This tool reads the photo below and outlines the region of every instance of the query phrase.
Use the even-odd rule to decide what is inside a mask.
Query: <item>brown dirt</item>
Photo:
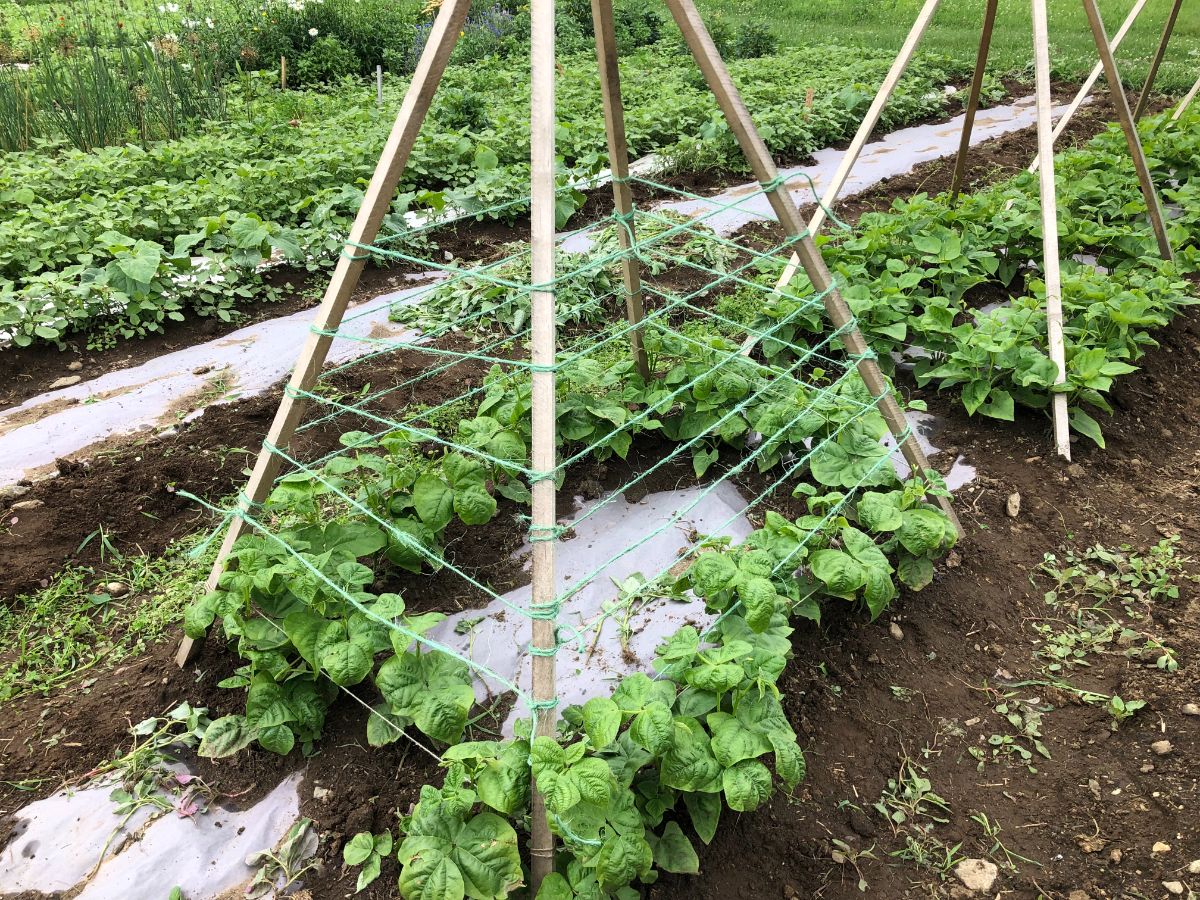
[[[755,814],[725,814],[716,839],[701,852],[702,878],[665,877],[645,892],[652,898],[859,898],[855,867],[834,861],[835,839],[848,847],[874,897],[961,897],[955,878],[888,854],[905,850],[902,834],[871,808],[905,760],[918,765],[950,809],[928,834],[966,856],[1004,858],[970,814],[985,813],[1009,851],[1035,861],[1001,873],[993,892],[1016,898],[1162,896],[1162,881],[1179,880],[1198,888],[1185,866],[1200,854],[1200,785],[1194,760],[1200,741],[1200,718],[1183,716],[1181,706],[1200,697],[1200,591],[1185,582],[1179,599],[1148,605],[1138,626],[1175,648],[1181,669],[1172,676],[1116,650],[1091,657],[1092,667],[1066,676],[1077,687],[1146,700],[1148,706],[1114,732],[1102,708],[1082,704],[1062,688],[1026,682],[1045,681],[1032,624],[1047,615],[1043,582],[1032,574],[1046,553],[1098,543],[1146,548],[1168,533],[1181,535],[1180,553],[1200,554],[1200,311],[1180,316],[1134,373],[1112,391],[1116,414],[1106,425],[1108,451],[1077,442],[1071,469],[1054,458],[1047,419],[1020,410],[1015,424],[968,417],[950,398],[904,386],[944,419],[942,465],[962,454],[981,474],[956,500],[968,536],[924,593],[903,596],[881,621],[869,625],[845,609],[830,607],[820,629],[801,624],[793,640],[795,656],[781,682],[788,715],[808,752],[809,776],[793,798],[780,796]],[[126,723],[185,699],[210,706],[214,715],[236,709],[241,696],[214,688],[236,666],[236,657],[213,638],[192,670],[181,672],[171,664],[172,643],[161,644],[143,659],[45,699],[28,697],[0,707],[0,781],[78,775],[126,744]],[[334,706],[318,756],[283,759],[255,751],[201,771],[225,792],[264,791],[298,765],[306,769],[303,812],[319,821],[326,869],[307,886],[316,898],[352,892],[354,875],[340,872],[340,844],[359,830],[391,828],[424,782],[439,778],[429,758],[399,743],[378,751],[364,746],[362,708],[344,699]],[[57,529],[81,531],[69,517],[77,509],[124,510],[151,498],[164,517],[154,528],[177,535],[195,526],[193,508],[164,493],[166,479],[216,497],[238,481],[246,459],[216,465],[218,447],[254,444],[266,428],[274,398],[214,409],[173,438],[63,474],[58,515],[35,533],[45,540]],[[978,768],[968,749],[1010,728],[993,707],[1009,691],[1040,704],[1049,760],[1037,758],[1037,773],[1003,760]],[[620,463],[581,472],[575,487],[588,495],[622,479]],[[180,466],[126,488],[135,453]],[[0,783],[0,815],[47,791],[50,783],[29,794]],[[397,864],[390,859],[366,898],[392,897]],[[915,181],[875,197],[876,209],[923,181]],[[1023,498],[1019,517],[1007,517],[1004,502],[1015,491]],[[166,540],[129,526],[129,533],[159,548]],[[1160,757],[1148,745],[1165,737],[1175,747]],[[1027,151],[1016,135],[1002,164]],[[310,799],[317,783],[333,791],[323,802]],[[892,621],[904,630],[899,641],[888,632]],[[1157,840],[1172,845],[1168,852],[1152,853]],[[37,550],[33,534],[20,552]],[[40,572],[58,565],[49,554]],[[685,481],[686,470],[662,475]]]

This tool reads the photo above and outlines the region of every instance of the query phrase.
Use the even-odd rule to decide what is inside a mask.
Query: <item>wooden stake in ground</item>
[[[979,107],[983,81],[986,71],[999,0],[987,0],[979,47],[966,107],[961,138],[951,182],[950,200],[952,204],[957,200],[965,174],[967,155],[969,151],[975,117]]]
[[[808,229],[813,235],[819,232],[827,217],[827,210],[832,210],[850,173],[857,162],[866,143],[877,125],[881,114],[913,56],[941,0],[926,0],[905,41],[894,60],[849,147],[842,157],[830,183],[821,198],[821,202],[809,223]],[[790,283],[800,264],[799,257],[794,252],[776,284],[775,290],[780,291]]]
[[[470,0],[448,0],[442,5],[408,89],[329,284],[264,443],[261,448],[238,511],[245,512],[266,499],[280,468],[280,458],[267,447],[285,447],[290,441],[303,413],[303,401],[296,394],[311,389],[324,364],[332,339],[364,267],[367,254],[358,245],[370,244],[376,236],[394,197],[402,173],[452,51],[463,28],[470,6]],[[207,590],[214,590],[233,546],[244,530],[244,519],[233,516],[207,583]],[[184,639],[175,658],[180,667],[190,661],[197,649],[192,638]]]
[[[1139,96],[1133,115],[1134,122],[1140,120],[1144,113],[1168,45],[1174,30],[1183,0],[1175,0],[1169,13],[1157,48],[1149,69],[1146,81]]]
[[[879,409],[915,476],[921,477],[929,468],[928,461],[866,342],[853,322],[853,317],[844,299],[833,284],[832,277],[788,192],[778,181],[778,171],[741,98],[692,0],[665,0],[757,180],[766,188],[768,201],[785,233],[799,239],[797,254],[800,262],[816,290],[823,293],[826,312],[833,326],[844,331],[839,335],[848,352],[856,361],[857,369],[871,394],[878,402]],[[938,504],[962,535],[962,527],[947,497],[938,497]]]
[[[1178,121],[1182,116],[1188,107],[1200,91],[1200,79],[1198,79],[1176,108],[1172,116],[1172,121]]]
[[[1078,110],[1103,72],[1103,61],[1098,61],[1095,65],[1054,127],[1052,139],[1052,147],[1057,142],[1066,129],[1072,117]],[[1125,37],[1146,5],[1149,0],[1138,0],[1130,11],[1109,45],[1113,53],[1117,50]],[[1040,152],[1033,160],[1027,170],[1032,173],[1036,172],[1040,163]]]
[[[1037,108],[1037,129],[1039,153],[1044,163],[1040,168],[1039,178],[1043,237],[1043,272],[1046,289],[1047,328],[1050,357],[1057,369],[1056,385],[1066,381],[1059,246],[1057,228],[1057,210],[1051,117],[1050,67],[1046,0],[1032,0],[1033,37]],[[1071,454],[1067,399],[1064,393],[1054,393],[1052,406],[1056,452],[1069,462]]]
[[[615,212],[620,220],[617,227],[618,238],[624,254],[621,261],[627,319],[635,327],[642,321],[644,313],[642,290],[638,260],[631,251],[635,238],[632,195],[629,183],[629,163],[615,34],[612,0],[592,0],[592,14],[613,191]],[[634,328],[630,333],[632,353],[639,372],[645,380],[650,376],[641,328]]]
[[[552,284],[555,278],[555,212],[556,200],[555,159],[555,0],[533,0],[531,7],[531,283],[532,430],[531,439],[532,470],[539,475],[532,483],[532,610],[551,610],[557,593],[555,582],[556,513],[556,486],[553,474],[556,463],[556,402],[554,365],[556,358],[555,301]],[[532,621],[532,693],[537,736],[555,736],[555,658],[556,630],[553,618],[535,617]],[[554,870],[554,837],[550,829],[542,796],[535,783],[532,788],[530,849],[531,867],[530,896],[537,894],[543,879]]]
[[[1156,238],[1161,256],[1165,260],[1170,261],[1174,258],[1159,197],[1151,176],[1133,117],[1129,106],[1096,0],[1082,0],[1105,72],[1110,94],[1132,158],[1147,209],[1147,214]]]
[[[281,90],[286,90],[287,86],[287,61],[285,56],[280,56],[280,86]]]

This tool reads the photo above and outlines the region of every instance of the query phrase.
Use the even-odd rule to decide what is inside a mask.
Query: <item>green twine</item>
[[[565,526],[559,525],[544,525],[530,524],[529,530],[528,540],[532,543],[556,541],[560,537],[569,529]]]

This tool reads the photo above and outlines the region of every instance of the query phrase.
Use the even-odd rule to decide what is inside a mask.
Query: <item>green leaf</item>
[[[406,862],[403,856],[404,848],[403,843],[400,850],[402,868],[399,878],[398,887],[404,900],[463,900],[466,894],[463,876],[457,865],[446,855],[436,850],[430,850],[420,855],[415,855]]]
[[[769,626],[777,607],[777,594],[771,581],[764,577],[753,577],[742,583],[738,589],[738,595],[742,601],[747,623],[754,632],[761,632]]]
[[[908,552],[918,556],[932,554],[940,549],[946,537],[948,528],[952,529],[944,514],[929,508],[918,508],[904,511],[902,524],[896,535],[900,543]]]
[[[770,772],[763,764],[755,760],[745,760],[732,767],[724,770],[722,774],[722,783],[728,805],[735,811],[742,812],[753,811],[770,797],[772,789]]]
[[[726,555],[719,552],[707,552],[701,554],[689,570],[690,579],[698,594],[704,597],[710,597],[731,586],[738,574],[737,565]]]
[[[743,760],[756,758],[772,749],[769,741],[764,735],[753,729],[748,727],[736,718],[725,713],[715,713],[709,717],[709,726],[712,730],[711,747],[714,756],[721,765],[727,768]]]
[[[872,531],[881,533],[894,531],[900,527],[903,521],[901,509],[899,505],[900,492],[867,492],[858,500],[856,512],[859,523],[864,527]]]
[[[374,837],[371,832],[360,832],[343,846],[343,860],[348,865],[360,865],[367,860],[374,851]]]
[[[653,864],[653,856],[650,846],[641,836],[632,833],[615,835],[605,842],[596,857],[596,873],[602,887],[606,890],[612,892],[629,884],[640,874],[648,870]]]
[[[897,567],[897,576],[901,582],[913,590],[921,590],[933,581],[934,569],[932,561],[925,556],[917,557],[905,555],[900,560]]]
[[[292,730],[284,724],[266,727],[259,727],[257,736],[260,746],[269,751],[281,755],[287,755],[293,749],[295,742],[295,736]]]
[[[250,745],[257,736],[255,729],[249,726],[244,716],[230,715],[213,720],[207,728],[197,751],[199,755],[214,758],[230,756]]]
[[[347,640],[324,647],[321,652],[320,667],[334,683],[340,686],[352,686],[364,680],[371,671],[373,660],[369,650],[357,641]]]
[[[979,407],[979,412],[986,416],[1006,421],[1015,421],[1015,409],[1013,397],[1009,392],[998,388],[993,388],[991,392],[987,403]]]
[[[405,727],[411,723],[411,719],[395,715],[386,704],[377,704],[372,707],[367,719],[366,734],[369,745],[373,747],[382,747],[394,742],[400,738]]]
[[[454,513],[454,491],[440,478],[430,474],[424,474],[418,478],[413,487],[412,496],[414,509],[421,521],[436,532],[442,531],[451,520]]]
[[[630,727],[630,736],[634,742],[656,756],[665,751],[672,741],[673,722],[670,708],[664,702],[652,701],[634,718]]]
[[[809,566],[813,575],[825,584],[830,593],[835,596],[852,599],[858,590],[866,584],[868,575],[866,567],[847,553],[841,551],[828,549],[813,551],[809,557]]]
[[[664,825],[663,833],[653,844],[653,861],[663,871],[678,874],[699,874],[699,860],[695,850],[676,822],[672,821]]]
[[[583,727],[594,749],[600,750],[608,746],[616,737],[621,725],[621,713],[617,704],[607,697],[595,697],[588,700],[582,707]]]
[[[1069,423],[1071,428],[1094,441],[1102,450],[1105,446],[1104,436],[1099,422],[1080,407],[1072,407],[1069,412]]]
[[[489,523],[497,510],[497,502],[483,486],[471,485],[464,489],[455,491],[453,501],[454,510],[465,525],[481,525]]]
[[[710,844],[717,830],[722,809],[722,803],[718,794],[693,793],[684,793],[683,798],[695,832],[705,844]]]
[[[360,871],[356,884],[356,893],[363,890],[378,878],[381,870],[381,854],[375,853],[368,858]]]

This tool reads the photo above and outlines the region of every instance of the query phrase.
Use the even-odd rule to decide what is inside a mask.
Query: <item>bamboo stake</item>
[[[320,372],[336,330],[365,265],[366,256],[358,246],[373,241],[392,202],[400,178],[470,8],[470,0],[447,0],[440,10],[361,205],[312,326],[257,459],[238,510],[244,513],[265,500],[280,469],[280,458],[266,447],[288,445],[303,413],[303,402],[295,393],[310,390]],[[207,591],[215,590],[230,551],[244,529],[244,519],[233,516],[207,582]],[[197,651],[196,642],[185,636],[175,659],[180,666],[186,665]]]
[[[879,409],[915,476],[920,478],[929,468],[928,461],[866,342],[853,322],[853,317],[844,299],[833,284],[832,277],[797,208],[787,191],[777,184],[778,171],[692,0],[665,0],[757,180],[767,188],[767,197],[778,220],[786,233],[800,239],[797,252],[802,266],[817,291],[823,292],[826,312],[833,325],[842,330],[840,337],[848,352],[856,361],[857,369],[871,394],[878,402]],[[938,503],[962,536],[962,527],[947,497],[938,497]]]
[[[836,203],[842,187],[859,158],[864,147],[878,123],[881,114],[913,56],[941,0],[926,0],[923,6],[876,94],[848,149],[843,155],[829,185],[822,196],[820,204],[809,223],[808,230],[813,234],[818,233],[823,225],[827,216],[826,210],[831,210]],[[800,263],[798,255],[794,252],[775,286],[776,291],[783,290],[795,275]]]
[[[979,105],[998,7],[998,0],[987,0],[979,47],[965,111],[962,132],[950,189],[950,203],[955,203],[960,192],[965,175],[967,157],[970,147],[975,118]]]
[[[1032,0],[1033,39],[1036,82],[1038,150],[1045,163],[1040,170],[1039,177],[1043,238],[1043,268],[1046,291],[1047,330],[1050,356],[1057,369],[1056,385],[1066,382],[1065,351],[1061,297],[1061,277],[1057,222],[1057,211],[1051,119],[1050,67],[1046,0]],[[1071,455],[1067,399],[1065,393],[1054,393],[1052,406],[1056,452],[1069,462]]]
[[[616,215],[622,218],[625,227],[617,227],[618,238],[623,252],[621,263],[626,302],[626,315],[630,324],[636,326],[642,321],[644,310],[639,264],[632,250],[635,237],[632,194],[629,184],[629,163],[615,34],[612,0],[592,0],[591,4],[610,166]],[[630,331],[632,353],[639,372],[645,380],[650,376],[641,327]]]
[[[1183,0],[1175,0],[1167,18],[1157,49],[1151,63],[1146,80],[1133,113],[1133,119],[1136,123],[1144,114],[1154,84],[1168,45],[1173,33]]]
[[[383,105],[383,72],[382,65],[377,65],[376,70],[376,99],[378,107]]]
[[[532,603],[534,609],[547,610],[556,597],[554,532],[557,522],[555,479],[556,407],[554,362],[556,357],[555,298],[551,285],[555,277],[555,0],[532,0],[531,11],[531,281],[534,288],[531,298],[532,424],[531,446],[532,468],[539,476],[532,484],[531,522],[536,540],[532,542]],[[532,649],[536,651],[532,656],[532,693],[535,715],[535,736],[555,736],[555,621],[535,616],[532,621]],[[530,895],[535,897],[544,878],[554,870],[554,837],[550,829],[543,798],[535,783],[532,790],[530,851],[531,865]]]
[[[286,90],[287,86],[287,61],[285,56],[280,56],[280,86],[281,90]]]
[[[1172,261],[1174,257],[1160,201],[1150,173],[1141,142],[1120,77],[1116,62],[1109,44],[1100,12],[1095,0],[1083,0],[1099,55],[1103,64],[1111,98],[1116,110],[1133,162],[1147,209],[1148,218],[1154,231],[1160,252],[1164,260]]]
[[[1094,86],[1103,71],[1103,62],[1099,61],[1095,64],[1088,77],[1079,88],[1075,96],[1054,127],[1051,147],[1055,144],[1065,131],[1070,121]],[[1109,45],[1113,54],[1117,50],[1149,0],[1138,0],[1130,11]],[[1037,171],[1041,155],[1040,151],[1027,170],[1032,173]]]
[[[1199,78],[1176,108],[1172,116],[1172,121],[1178,121],[1182,116],[1185,111],[1200,91],[1200,80]]]

